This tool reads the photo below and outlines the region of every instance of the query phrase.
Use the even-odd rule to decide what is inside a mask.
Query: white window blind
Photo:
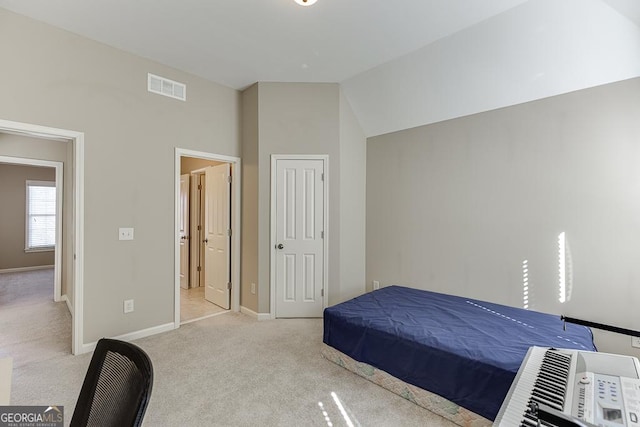
[[[56,221],[56,188],[54,182],[44,181],[27,181],[26,186],[26,250],[49,249],[55,247]]]

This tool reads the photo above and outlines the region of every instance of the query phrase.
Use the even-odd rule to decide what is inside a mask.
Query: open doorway
[[[83,346],[82,339],[83,218],[83,180],[84,134],[80,132],[0,119],[0,155],[4,156],[5,163],[23,164],[42,167],[53,167],[56,171],[56,215],[54,263],[54,301],[65,301],[72,318],[70,330],[71,342],[71,352],[76,355],[89,350]],[[42,160],[54,155],[57,145],[64,147],[64,158],[53,160]]]
[[[223,313],[230,309],[230,290],[227,285],[231,282],[230,252],[231,248],[230,200],[231,196],[231,167],[230,163],[183,156],[181,160],[180,201],[180,264],[181,324]]]
[[[52,269],[51,293],[53,301],[58,302],[62,300],[62,257],[63,247],[62,230],[63,162],[0,155],[0,195],[4,203],[1,211],[2,227],[0,250],[0,273],[14,273],[42,269]],[[65,151],[61,149],[60,158],[65,157]],[[5,138],[1,138],[0,142],[5,142]]]
[[[240,159],[206,153],[176,149],[176,156],[176,326],[231,311],[239,311],[239,212],[238,205],[240,190],[239,175]]]
[[[63,249],[61,236],[63,183],[62,178],[62,162],[4,156],[0,156],[0,197],[3,202],[0,207],[0,323],[7,326],[0,329],[0,341],[5,343],[0,350],[0,357],[12,357],[15,366],[21,366],[28,362],[71,352],[71,315],[66,302],[66,295],[61,295],[62,260],[61,253]],[[0,135],[0,147],[6,146],[8,137]],[[64,146],[61,142],[61,152],[58,157],[65,158]],[[18,137],[12,135],[11,140],[15,141]]]

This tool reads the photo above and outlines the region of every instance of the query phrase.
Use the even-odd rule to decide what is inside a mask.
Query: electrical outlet
[[[132,228],[119,228],[119,240],[133,240],[134,238],[134,229]]]
[[[134,300],[132,299],[128,299],[130,300],[124,300],[124,313],[130,313],[134,311]]]
[[[639,348],[640,348],[640,337],[632,336],[631,339],[631,343],[632,347]]]
[[[372,282],[373,290],[378,290],[380,287],[380,282],[376,280],[375,280]]]
[[[256,294],[256,285],[255,283],[251,283],[251,294]]]

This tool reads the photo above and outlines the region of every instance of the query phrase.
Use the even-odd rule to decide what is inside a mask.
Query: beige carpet
[[[435,426],[453,426],[449,422],[327,361],[320,356],[322,321],[318,319],[285,319],[259,322],[240,313],[228,313],[184,325],[177,330],[135,341],[150,355],[153,362],[155,379],[151,401],[145,417],[144,426]],[[16,358],[12,394],[12,405],[63,405],[65,409],[65,424],[69,422],[91,355],[72,356],[62,349],[62,339],[50,337],[62,334],[56,319],[65,315],[47,306],[57,304],[47,302],[22,304],[13,308],[5,291],[0,290],[0,351]],[[19,321],[47,315],[53,320],[37,328],[30,326],[31,321]],[[11,322],[11,333],[7,334],[7,322]],[[36,357],[32,355],[33,350],[41,354]],[[5,312],[13,313],[5,318]]]
[[[65,302],[53,302],[54,272],[52,268],[43,270],[15,273],[0,273],[0,357],[17,354],[21,357],[13,359],[15,368],[34,362],[71,354],[71,316]]]

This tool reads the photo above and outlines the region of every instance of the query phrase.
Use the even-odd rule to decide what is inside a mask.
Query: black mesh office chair
[[[153,382],[153,367],[148,355],[140,348],[130,343],[104,338],[99,340],[89,365],[71,421],[70,427],[113,427],[140,426],[149,401]]]

